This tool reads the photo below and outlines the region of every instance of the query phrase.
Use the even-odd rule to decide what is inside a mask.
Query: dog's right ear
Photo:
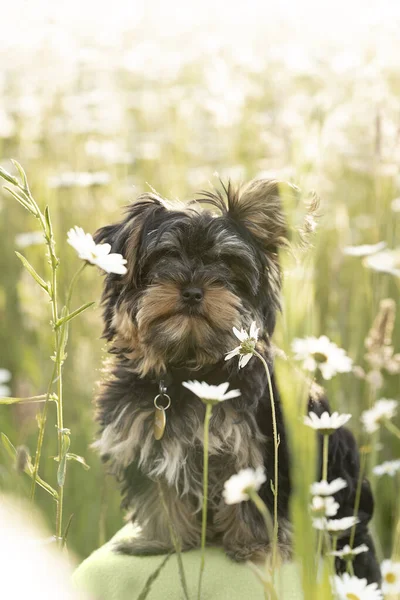
[[[147,231],[152,229],[156,220],[160,218],[161,214],[167,211],[166,205],[166,201],[156,194],[152,193],[146,193],[138,197],[137,201],[126,207],[125,213],[125,217],[121,222],[99,228],[92,237],[96,243],[106,243],[110,244],[112,253],[120,253],[127,261],[127,267],[128,271],[126,276],[131,282],[136,280],[136,266],[144,237]],[[120,281],[125,280],[123,277]]]

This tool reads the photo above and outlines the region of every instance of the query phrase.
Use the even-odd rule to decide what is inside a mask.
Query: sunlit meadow
[[[306,365],[292,340],[326,336],[349,356],[352,366],[332,376],[325,362],[312,364],[310,372],[326,389],[333,410],[352,415],[348,423],[362,450],[362,463],[375,491],[376,510],[372,528],[379,558],[400,561],[400,462],[400,424],[397,405],[375,404],[382,399],[400,401],[400,313],[398,309],[400,273],[400,10],[395,2],[352,3],[288,3],[270,9],[255,1],[228,11],[205,1],[190,8],[182,3],[114,4],[112,15],[103,3],[77,3],[51,8],[38,1],[35,8],[21,1],[2,11],[0,54],[0,167],[19,177],[11,158],[24,166],[32,193],[42,212],[48,204],[59,263],[57,293],[62,308],[71,281],[82,263],[67,241],[67,232],[77,224],[89,233],[119,217],[122,208],[150,186],[167,198],[189,200],[200,190],[231,178],[235,183],[257,177],[274,177],[295,183],[306,195],[314,190],[320,199],[319,217],[310,248],[282,256],[285,275],[283,312],[275,335],[284,406],[295,456],[303,466],[293,507],[296,555],[303,563],[306,599],[322,597],[308,579],[309,544],[309,484],[316,480],[311,460],[314,452],[311,431],[301,426],[299,409],[304,391],[297,367]],[[57,401],[48,402],[48,424],[41,451],[40,478],[60,484],[60,464],[67,451],[60,436],[70,439],[69,452],[84,458],[89,468],[70,459],[63,487],[64,505],[63,536],[68,525],[67,547],[82,560],[124,525],[115,481],[107,477],[96,453],[91,448],[95,433],[92,401],[106,355],[99,308],[102,278],[97,268],[85,268],[74,288],[71,309],[96,301],[69,324],[68,347],[63,377],[63,431],[56,416]],[[51,275],[40,223],[5,191],[0,190],[0,397],[28,398],[45,395],[56,362],[50,360],[55,344],[51,299],[19,261],[15,251],[23,255],[46,282]],[[30,498],[33,478],[23,472],[36,451],[43,401],[0,405],[0,430],[18,451],[14,459],[7,443],[0,445],[0,487],[19,498]],[[56,534],[56,503],[49,492],[38,486],[34,497],[51,531]],[[288,206],[288,219],[295,225],[298,215]],[[322,349],[311,346],[310,354],[321,360]]]

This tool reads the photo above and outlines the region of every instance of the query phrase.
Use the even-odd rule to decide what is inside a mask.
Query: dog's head
[[[235,190],[230,184],[220,192],[206,192],[195,202],[181,208],[172,208],[160,197],[153,193],[145,194],[127,208],[125,218],[122,222],[99,229],[94,236],[96,243],[105,242],[111,244],[112,251],[122,254],[127,260],[128,273],[123,276],[111,274],[106,276],[104,296],[105,337],[113,343],[113,351],[126,356],[141,375],[162,373],[169,365],[199,367],[219,362],[237,343],[232,331],[232,326],[248,328],[253,320],[261,329],[261,336],[267,340],[274,330],[277,311],[280,305],[281,276],[278,259],[278,249],[287,243],[288,235],[279,192],[281,184],[275,181],[259,180]],[[220,210],[216,216],[202,207],[204,203]]]

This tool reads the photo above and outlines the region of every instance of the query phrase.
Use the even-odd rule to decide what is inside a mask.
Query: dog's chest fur
[[[154,480],[163,480],[181,496],[189,494],[200,501],[202,496],[204,420],[205,408],[201,401],[191,395],[184,393],[178,398],[174,398],[171,391],[171,407],[166,412],[167,426],[163,438],[158,442],[154,437],[153,426],[155,413],[152,393],[142,395],[139,390],[110,401],[110,395],[103,396],[103,401],[100,405],[104,427],[100,438],[95,444],[104,460],[109,461],[113,472],[123,479],[125,471],[130,465],[135,464],[142,475]],[[265,445],[265,437],[260,431],[253,414],[249,412],[237,412],[232,401],[226,401],[214,407],[210,423],[209,446],[210,476],[209,480],[211,501],[219,502],[224,481],[242,468],[250,467],[256,468],[264,463],[262,450]]]

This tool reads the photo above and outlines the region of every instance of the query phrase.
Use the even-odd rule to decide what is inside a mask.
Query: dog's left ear
[[[295,194],[295,188],[289,184],[272,180],[259,179],[255,180],[240,188],[234,189],[230,182],[226,190],[228,202],[228,214],[232,219],[246,227],[257,241],[264,252],[276,252],[279,248],[289,245],[289,231],[285,216],[282,198],[282,194]]]

